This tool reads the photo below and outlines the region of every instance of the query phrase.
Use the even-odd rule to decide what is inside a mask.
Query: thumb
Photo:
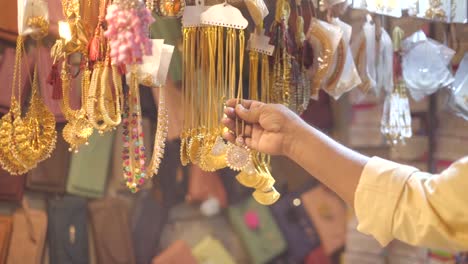
[[[235,112],[236,110],[236,115],[241,119],[249,123],[253,123],[251,124],[258,123],[259,121],[259,119],[262,112],[262,108],[261,106],[257,107],[254,107],[250,109],[246,109],[246,108],[241,105],[243,104],[238,104],[236,107]]]

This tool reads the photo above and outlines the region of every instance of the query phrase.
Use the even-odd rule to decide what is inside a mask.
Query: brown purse
[[[38,166],[29,173],[26,182],[26,187],[31,190],[48,192],[59,193],[64,193],[65,191],[67,176],[71,158],[71,154],[68,150],[68,145],[65,141],[62,136],[58,136],[57,139],[56,147],[50,158],[38,164]],[[59,134],[64,125],[57,125]]]
[[[23,206],[15,211],[13,215],[13,229],[8,253],[7,264],[22,264],[26,263],[35,264],[41,264],[43,256],[47,229],[47,216],[45,211],[36,209],[30,208],[26,198],[23,201]]]
[[[211,197],[215,198],[219,201],[221,208],[227,208],[227,198],[225,189],[223,184],[217,172],[206,172],[201,169],[195,165],[190,166],[190,172],[188,186],[188,190],[186,198],[187,202],[201,202],[205,201]]]
[[[19,202],[22,200],[24,192],[25,175],[15,176],[10,174],[4,170],[0,168],[0,201]]]
[[[131,264],[135,264],[135,260],[130,229],[129,218],[128,214],[129,210],[124,201],[114,198],[104,198],[106,199],[96,200],[89,203],[88,207],[90,214],[95,246],[97,261],[99,263]]]
[[[178,240],[173,243],[167,248],[158,256],[154,257],[151,264],[182,264],[180,263],[187,264],[197,264],[198,262],[192,254],[191,250],[189,246],[184,240]]]
[[[8,251],[8,249],[10,241],[12,228],[12,217],[10,216],[4,215],[0,215],[0,263],[5,263]]]

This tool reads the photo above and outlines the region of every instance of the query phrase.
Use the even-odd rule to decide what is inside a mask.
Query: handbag
[[[228,252],[219,240],[215,239],[211,236],[207,236],[192,249],[193,254],[199,263],[215,263],[232,264],[236,263],[233,258]]]
[[[66,182],[72,154],[68,150],[68,145],[62,137],[58,136],[55,150],[52,153],[51,157],[38,164],[38,166],[29,173],[26,180],[26,187],[31,190],[48,192],[59,193],[64,193],[65,191]],[[58,134],[63,128],[64,124],[57,124]]]
[[[316,229],[310,219],[304,207],[300,198],[300,194],[293,192],[294,193],[289,193],[281,197],[279,201],[278,201],[270,207],[274,217],[288,245],[287,256],[290,263],[300,263],[304,261],[308,254],[316,248],[320,246],[320,239]]]
[[[113,263],[132,264],[136,263],[135,260],[131,236],[127,205],[122,201],[116,198],[107,198],[93,201],[88,204],[94,239],[96,254],[98,263]]]
[[[85,198],[67,195],[60,199],[50,199],[48,203],[48,216],[49,220],[48,227],[48,239],[50,259],[50,264],[84,264],[89,263],[88,240],[88,219],[87,202]]]
[[[6,171],[0,168],[0,201],[19,202],[22,200],[24,192],[25,175],[14,176],[10,174]]]
[[[109,167],[111,158],[112,144],[114,135],[114,131],[113,131],[100,135],[96,131],[89,139],[89,145],[80,149],[80,152],[72,155],[70,170],[66,189],[68,193],[90,198],[98,198],[103,196],[105,188],[106,179],[108,175]]]
[[[343,202],[333,193],[322,185],[319,185],[301,194],[302,203],[307,213],[314,224],[320,237],[323,247],[327,255],[330,255],[344,246],[346,237],[346,208]]]
[[[8,253],[7,264],[22,264],[26,263],[35,264],[41,264],[44,250],[47,228],[47,216],[45,211],[31,208],[28,203],[25,197],[22,203],[22,207],[16,210],[13,215],[13,226],[10,244]]]
[[[188,192],[186,198],[187,202],[203,202],[212,197],[216,198],[222,208],[226,208],[227,202],[226,192],[217,172],[205,172],[196,165],[191,165],[190,170],[188,185]]]
[[[168,210],[156,198],[154,190],[144,190],[140,192],[139,197],[136,203],[136,207],[133,213],[132,224],[132,234],[135,253],[136,263],[150,263],[154,256],[156,256],[160,238],[165,224],[168,217]]]
[[[237,205],[228,208],[228,215],[234,228],[240,236],[250,256],[251,262],[255,264],[260,263],[266,263],[283,253],[287,247],[286,242],[273,216],[268,207],[259,204],[252,198],[250,198]]]
[[[236,261],[236,263],[248,263],[248,257],[240,239],[224,215],[220,214],[209,217],[203,216],[198,206],[182,203],[170,209],[169,213],[169,217],[163,231],[160,241],[160,247],[164,248],[168,247],[177,240],[183,240],[192,248],[196,246],[209,234],[214,238],[219,240]]]
[[[12,227],[12,217],[10,216],[4,215],[0,215],[0,263],[5,263],[8,251],[8,249],[11,237]]]
[[[167,248],[158,256],[154,257],[151,263],[152,264],[197,264],[198,262],[192,254],[191,250],[187,243],[182,240],[178,240],[174,242]]]

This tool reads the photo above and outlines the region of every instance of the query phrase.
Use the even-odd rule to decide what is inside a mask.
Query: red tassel
[[[62,82],[57,63],[52,66],[51,72],[48,74],[47,83],[53,87],[52,95],[52,99],[57,100],[63,99],[62,98]]]
[[[90,61],[96,61],[100,59],[101,59],[100,50],[100,39],[98,35],[95,35],[91,40],[89,43],[89,57]]]

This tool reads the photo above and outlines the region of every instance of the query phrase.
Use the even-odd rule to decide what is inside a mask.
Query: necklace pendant
[[[251,152],[249,148],[243,144],[243,140],[241,136],[236,139],[236,144],[229,144],[227,148],[226,155],[226,162],[229,167],[233,170],[236,171],[240,171],[244,169],[249,163],[251,160]]]

